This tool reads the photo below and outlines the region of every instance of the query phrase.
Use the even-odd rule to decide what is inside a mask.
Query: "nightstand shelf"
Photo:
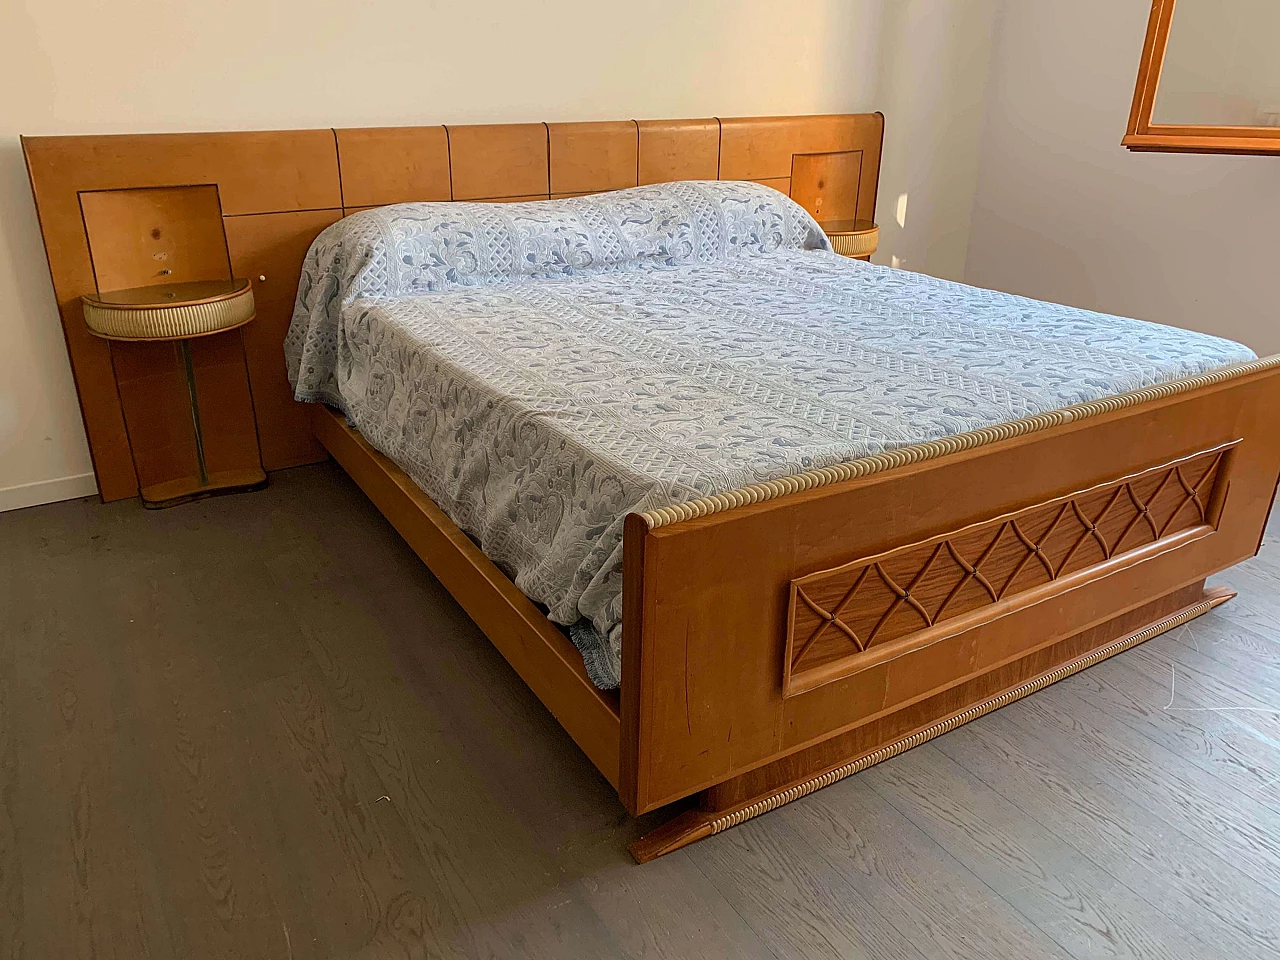
[[[245,279],[179,283],[103,292],[82,297],[85,323],[91,334],[110,342],[125,423],[144,506],[157,509],[222,493],[259,489],[268,482],[261,462],[243,346],[237,330],[255,318],[252,285]]]
[[[878,246],[878,226],[873,221],[857,219],[818,222],[831,241],[834,252],[850,258],[868,261]]]

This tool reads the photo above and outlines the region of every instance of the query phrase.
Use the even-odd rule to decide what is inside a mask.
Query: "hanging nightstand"
[[[261,464],[241,338],[218,336],[238,329],[255,318],[252,284],[243,279],[168,284],[97,293],[82,297],[85,323],[92,334],[112,342],[112,353],[131,451],[139,478],[143,505],[154,509],[222,493],[262,488],[268,480]],[[179,414],[183,398],[189,410]]]
[[[868,261],[878,247],[878,225],[869,220],[835,220],[818,223],[831,241],[834,252],[850,258]]]

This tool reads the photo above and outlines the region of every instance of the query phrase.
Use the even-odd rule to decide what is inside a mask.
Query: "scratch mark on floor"
[[[1164,706],[1164,711],[1175,712],[1248,712],[1276,715],[1280,715],[1280,708],[1265,706],[1237,705],[1190,707],[1173,707],[1176,687],[1176,667],[1171,663],[1171,682],[1169,703]]]
[[[1197,634],[1189,622],[1188,624],[1184,625],[1184,631],[1189,636],[1192,645],[1197,652],[1202,654],[1203,652],[1198,641]]]

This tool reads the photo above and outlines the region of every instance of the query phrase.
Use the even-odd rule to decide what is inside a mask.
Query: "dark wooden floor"
[[[415,557],[338,469],[327,465],[276,475],[268,491],[152,513],[130,503],[71,502],[0,515],[0,958],[734,957],[1225,958],[1280,957],[1280,547],[1221,577],[1242,595],[1219,611],[827,790],[643,868],[631,865],[624,845],[639,832],[606,784]]]

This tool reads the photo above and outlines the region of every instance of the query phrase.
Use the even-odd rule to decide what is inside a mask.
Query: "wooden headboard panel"
[[[241,337],[263,466],[269,471],[326,458],[312,437],[304,408],[292,400],[280,348],[289,323],[301,263],[313,238],[330,223],[360,209],[415,200],[515,201],[567,197],[677,179],[745,179],[765,183],[790,195],[821,219],[874,218],[884,120],[880,113],[799,117],[546,123],[226,133],[23,138],[24,152],[102,499],[134,497],[156,458],[185,456],[183,431],[156,429],[156,451],[141,459],[125,428],[121,391],[153,397],[157,410],[183,404],[179,379],[155,374],[156,345],[104,342],[87,333],[79,298],[96,290],[228,275],[249,277],[254,283],[258,319],[241,330],[206,339]]]

